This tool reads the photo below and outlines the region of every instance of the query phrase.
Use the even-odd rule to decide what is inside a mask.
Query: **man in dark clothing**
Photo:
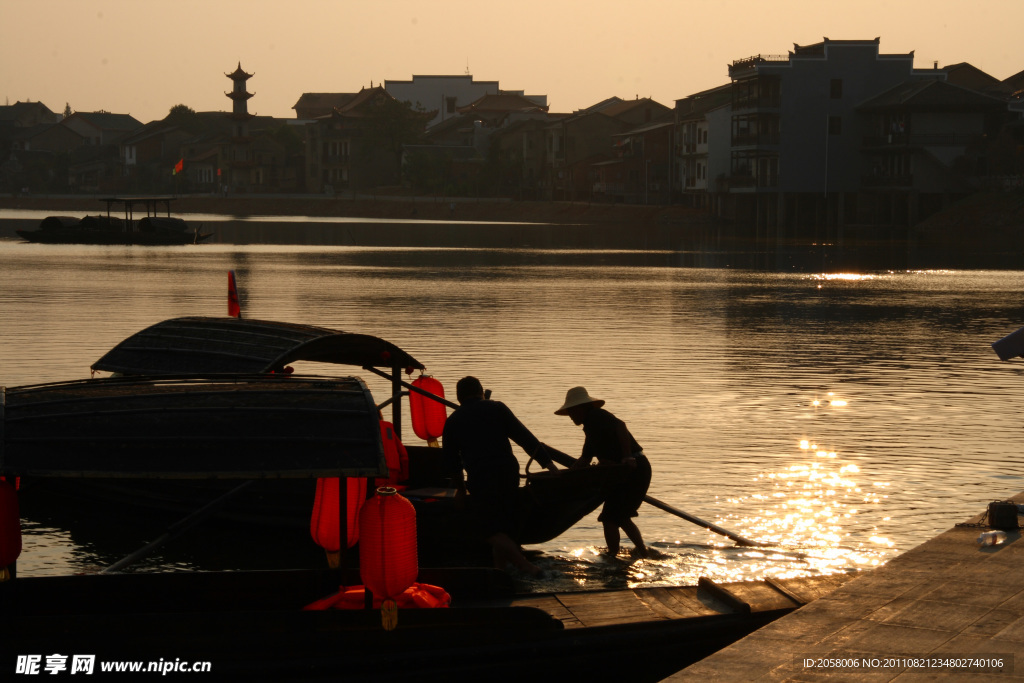
[[[464,377],[455,388],[460,406],[446,420],[442,438],[443,453],[451,471],[458,472],[459,480],[465,468],[472,511],[476,514],[483,535],[492,546],[496,567],[503,569],[507,561],[530,575],[539,575],[542,571],[524,557],[516,539],[518,532],[517,491],[519,487],[519,462],[513,453],[510,438],[542,465],[553,471],[557,471],[544,446],[515,416],[505,404],[485,399],[482,384],[474,377]]]
[[[569,416],[575,424],[583,426],[585,440],[581,456],[573,467],[587,467],[595,457],[599,464],[626,464],[629,468],[627,475],[620,480],[609,493],[599,518],[603,525],[609,555],[616,556],[620,545],[620,527],[635,546],[635,553],[641,557],[649,555],[640,531],[632,520],[638,513],[639,506],[647,492],[652,476],[651,466],[642,449],[625,426],[624,422],[602,407],[606,401],[591,398],[584,387],[574,387],[567,392],[566,401],[555,413]]]

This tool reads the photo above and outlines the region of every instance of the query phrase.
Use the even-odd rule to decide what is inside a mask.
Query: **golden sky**
[[[144,123],[165,116],[172,105],[185,104],[200,112],[230,110],[226,77],[239,64],[254,76],[248,83],[251,113],[293,118],[292,107],[303,92],[353,92],[372,83],[429,75],[472,73],[476,80],[498,81],[502,88],[547,96],[551,112],[570,112],[615,95],[626,98],[650,96],[669,107],[678,98],[728,82],[727,64],[755,54],[786,54],[792,47],[832,39],[872,39],[880,36],[882,53],[915,53],[918,68],[968,62],[1002,80],[1024,69],[1024,0],[633,0],[515,0],[501,3],[477,0],[0,0],[0,95],[7,101],[41,101],[58,113],[69,103],[73,110],[130,113]]]

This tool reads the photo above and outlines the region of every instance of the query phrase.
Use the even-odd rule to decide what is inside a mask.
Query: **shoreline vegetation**
[[[621,225],[674,227],[680,230],[713,231],[739,238],[756,236],[753,226],[741,226],[703,210],[677,205],[655,206],[556,201],[519,201],[495,199],[390,196],[382,194],[354,198],[318,195],[238,195],[234,196],[188,195],[178,197],[172,207],[172,214],[202,213],[241,217],[258,216],[300,216],[408,220],[451,221],[463,224],[498,222],[606,226]],[[902,227],[846,225],[839,229],[844,239],[909,240],[941,248],[970,248],[1006,251],[1024,250],[1024,190],[998,192],[981,192],[955,203],[908,230]],[[27,195],[0,197],[0,209],[52,211],[54,215],[81,215],[102,213],[101,195]],[[840,234],[835,229],[783,230],[786,240],[804,237],[833,239]]]

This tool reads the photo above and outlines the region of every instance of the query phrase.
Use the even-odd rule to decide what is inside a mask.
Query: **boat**
[[[95,370],[115,373],[110,377],[7,388],[0,440],[0,472],[22,477],[24,494],[34,500],[75,499],[128,509],[187,514],[198,510],[248,479],[257,480],[244,493],[218,506],[217,516],[259,528],[269,525],[308,529],[317,478],[350,476],[387,480],[417,506],[421,555],[435,562],[475,564],[490,559],[486,546],[473,534],[472,497],[457,499],[439,448],[408,444],[408,477],[392,481],[381,445],[381,410],[391,407],[391,422],[385,423],[401,439],[402,398],[415,387],[402,379],[402,373],[425,369],[422,363],[395,345],[377,337],[289,323],[232,318],[189,317],[163,321],[127,338],[91,366]],[[534,544],[551,541],[599,507],[621,466],[594,467],[530,473],[519,492],[521,543]],[[302,360],[357,366],[390,380],[393,393],[378,405],[361,378],[290,374],[288,364]],[[330,465],[340,449],[349,455],[346,471]]]
[[[697,586],[519,593],[506,573],[477,567],[434,567],[420,560],[415,580],[448,595],[450,607],[399,609],[397,615],[363,604],[344,604],[346,609],[316,609],[365,581],[350,559],[359,546],[345,552],[338,568],[263,571],[99,573],[68,576],[17,577],[0,583],[0,614],[17,616],[0,620],[0,666],[24,673],[58,673],[77,663],[79,673],[149,673],[208,673],[221,680],[471,681],[501,670],[501,676],[620,678],[642,682],[660,680],[828,592],[841,583],[843,576],[719,584],[703,579]],[[0,389],[0,475],[22,478],[22,498],[47,489],[32,484],[64,481],[79,491],[93,483],[206,485],[256,478],[270,490],[319,477],[386,477],[389,473],[381,438],[380,411],[388,405],[398,414],[403,390],[412,390],[400,373],[424,367],[408,353],[379,338],[293,324],[233,319],[187,318],[162,322],[122,342],[93,367],[116,368],[117,376]],[[605,474],[617,478],[619,469],[595,467],[534,475],[523,489],[549,520],[556,506],[575,496],[561,523],[600,503]],[[459,513],[436,488],[426,490],[416,514],[417,532],[449,547],[465,542],[454,521]],[[378,404],[361,378],[287,373],[288,364],[301,359],[354,364],[392,379],[393,394]],[[406,496],[435,476],[437,447],[410,447]],[[557,525],[533,529],[539,539],[560,533]],[[206,374],[183,372],[191,364],[205,365]],[[311,495],[304,496],[305,524]]]
[[[184,220],[170,215],[170,204],[176,198],[169,196],[140,196],[136,197],[110,197],[101,199],[106,205],[106,214],[88,215],[80,219],[67,216],[50,216],[42,220],[37,230],[16,230],[17,234],[29,242],[57,244],[145,245],[150,246],[197,244],[209,238],[212,234],[201,232],[201,223],[191,228]],[[123,207],[124,218],[113,213],[115,207]]]
[[[148,573],[19,578],[0,584],[0,613],[18,617],[0,620],[0,667],[13,672],[18,657],[38,656],[40,674],[50,655],[84,655],[92,656],[96,674],[112,662],[135,662],[153,674],[205,672],[220,680],[470,681],[485,678],[539,677],[545,680],[660,680],[835,589],[848,578],[842,575],[720,584],[703,579],[697,586],[567,592],[518,593],[507,575],[494,569],[420,568],[417,581],[441,588],[450,595],[450,608],[399,609],[393,630],[385,630],[380,609],[370,608],[315,610],[304,608],[361,580],[354,570],[308,570]]]

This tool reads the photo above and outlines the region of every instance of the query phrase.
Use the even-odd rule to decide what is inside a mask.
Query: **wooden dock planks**
[[[829,593],[846,581],[846,574],[765,581],[740,582],[708,586],[660,587],[617,590],[520,595],[502,604],[540,609],[560,620],[566,629],[646,623],[745,612],[743,605],[749,606],[749,613],[793,609]]]

